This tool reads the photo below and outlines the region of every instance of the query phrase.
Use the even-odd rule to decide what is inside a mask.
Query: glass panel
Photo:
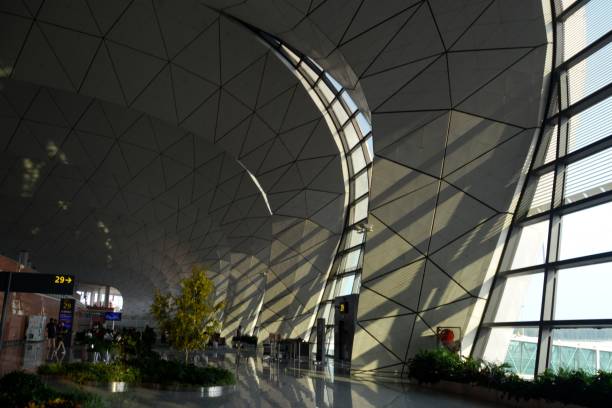
[[[372,136],[369,136],[366,140],[366,145],[368,149],[370,159],[374,157],[373,144],[373,140]]]
[[[547,211],[551,208],[554,174],[551,170],[551,172],[541,175],[531,182],[521,205],[521,214],[525,213],[529,216],[541,213]]]
[[[533,321],[540,320],[544,273],[536,273],[527,275],[511,276],[506,279],[503,289],[503,293],[495,318],[495,322]]]
[[[330,324],[327,320],[329,315],[332,302],[326,302],[320,310],[320,317],[326,319],[326,324]]]
[[[322,96],[325,104],[327,106],[335,99],[335,95],[327,85],[323,82],[318,82],[316,87]]]
[[[352,292],[355,275],[348,275],[350,276],[345,276],[341,278],[340,288],[337,296],[343,296],[350,295]]]
[[[350,158],[352,166],[352,170],[353,174],[357,173],[363,169],[366,165],[365,159],[361,147],[360,147],[356,149],[350,154]]]
[[[339,273],[349,272],[353,271],[359,268],[360,264],[361,247],[355,250],[348,253],[344,255],[343,269]]]
[[[290,50],[290,49],[283,45],[281,45],[281,48],[282,50],[288,57],[293,63],[295,65],[297,65],[299,63],[300,59],[297,55]]]
[[[318,74],[310,68],[310,66],[304,62],[302,62],[299,66],[300,71],[304,74],[311,84],[315,83],[318,77]]]
[[[354,113],[358,108],[354,101],[353,100],[350,96],[347,91],[343,91],[341,95],[342,98],[351,113]]]
[[[340,101],[336,100],[336,101],[332,103],[331,107],[338,121],[340,126],[341,126],[347,121],[349,117],[345,109],[342,105]]]
[[[354,198],[358,198],[367,193],[368,191],[368,173],[367,171],[362,173],[354,179],[353,184],[354,182],[353,188],[355,193],[354,194]]]
[[[333,280],[331,283],[326,286],[324,300],[329,300],[333,299],[335,290],[336,280]]]
[[[548,231],[549,222],[548,220],[537,223],[528,225],[521,228],[517,247],[514,254],[511,268],[516,269],[534,265],[543,264],[546,258]]]
[[[572,67],[568,71],[569,97],[570,105],[576,102],[596,91],[612,81],[612,70],[608,68],[612,62],[612,42]],[[612,21],[608,14],[609,21]]]
[[[592,0],[571,15],[564,21],[563,38],[564,56],[566,60],[570,58],[584,48],[598,39],[612,29],[612,20],[609,15],[612,15],[612,2],[609,0]],[[564,6],[568,1],[564,0]]]
[[[307,58],[309,59],[309,63],[310,61],[320,73],[321,71],[322,73],[323,69],[319,63],[318,62],[311,58]]]
[[[595,372],[599,369],[605,369],[610,366],[610,359],[612,352],[612,329],[608,328],[601,329],[587,328],[579,328],[575,329],[556,329],[552,331],[552,346],[549,369],[557,370],[560,368],[575,370],[581,369],[591,373]]]
[[[548,127],[546,128],[542,137],[542,142],[537,155],[535,162],[534,167],[538,167],[544,164],[554,161],[556,157],[558,125],[556,124],[552,127]]]
[[[559,270],[556,283],[554,318],[558,320],[581,319],[605,319],[612,318],[612,298],[609,293],[612,286],[612,263],[607,263],[598,264]]]
[[[362,244],[364,239],[364,233],[359,232],[354,229],[351,229],[347,234],[345,249],[351,248],[356,246]]]
[[[605,100],[583,111],[572,117],[569,121],[569,129],[568,152],[572,152],[589,145],[608,136],[612,135],[612,96]]]
[[[352,293],[354,294],[358,294],[360,291],[361,274],[357,274],[356,276],[355,274],[355,279],[354,281]]]
[[[324,74],[326,78],[332,86],[332,87],[336,89],[337,93],[338,92],[342,90],[342,86],[330,75],[326,72]]]
[[[334,329],[329,327],[326,331],[325,342],[326,340],[326,355],[331,356],[335,355],[334,354]]]
[[[573,202],[599,194],[608,191],[612,188],[612,147],[594,155],[571,164],[567,166],[565,182],[564,198],[566,203]]]
[[[351,209],[351,222],[354,223],[366,218],[367,218],[368,206],[368,202],[367,198],[364,198],[356,203]]]
[[[369,122],[364,115],[361,112],[356,115],[356,119],[359,127],[363,136],[364,136],[371,132],[371,127]]]
[[[571,5],[577,1],[578,0],[561,0],[562,7],[564,10]]]
[[[347,147],[347,150],[349,150],[358,143],[359,143],[359,136],[356,131],[353,124],[354,123],[348,122],[344,128],[345,143]]]
[[[569,214],[562,217],[561,226],[561,239],[559,253],[560,259],[567,259],[599,253],[610,251],[612,250],[612,239],[610,239],[610,231],[612,231],[612,202]]]
[[[524,377],[533,377],[535,370],[536,355],[538,336],[538,328],[504,327],[491,329],[487,342],[483,358],[487,361],[498,363],[507,363],[512,371]]]

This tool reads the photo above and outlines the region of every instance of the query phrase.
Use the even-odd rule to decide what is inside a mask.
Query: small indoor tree
[[[181,290],[177,296],[168,293],[164,294],[157,290],[150,310],[159,325],[160,330],[167,332],[169,345],[185,353],[185,362],[188,362],[190,352],[204,348],[213,334],[220,330],[219,312],[224,306],[224,302],[214,303],[214,283],[208,277],[204,268],[200,266],[194,266],[190,277],[184,279],[180,282]]]

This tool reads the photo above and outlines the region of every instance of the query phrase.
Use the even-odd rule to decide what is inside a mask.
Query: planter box
[[[436,384],[421,384],[419,385],[435,391],[457,394],[482,401],[491,402],[501,406],[521,408],[583,408],[585,407],[572,404],[564,404],[560,402],[550,402],[540,399],[520,400],[510,399],[504,394],[497,390],[475,385],[446,381],[441,381]]]

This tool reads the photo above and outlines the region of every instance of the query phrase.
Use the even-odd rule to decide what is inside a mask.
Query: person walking
[[[65,342],[68,331],[64,324],[64,322],[60,322],[58,327],[57,330],[57,346],[54,354],[57,356],[61,349],[63,354],[65,354],[66,353]]]

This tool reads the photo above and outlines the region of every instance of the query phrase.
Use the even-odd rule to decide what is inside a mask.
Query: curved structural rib
[[[535,0],[512,1],[497,0],[466,2],[431,0],[396,2],[330,0],[298,6],[249,0],[231,2],[207,0],[209,4],[271,33],[310,56],[346,88],[360,107],[370,107],[372,128],[376,138],[370,197],[369,220],[373,228],[366,245],[358,310],[359,329],[354,340],[353,368],[401,373],[408,358],[421,348],[436,346],[436,327],[451,326],[461,330],[464,353],[469,353],[500,254],[501,245],[516,204],[515,193],[534,137],[541,122],[547,58],[552,56],[552,39],[547,34],[548,7]]]

